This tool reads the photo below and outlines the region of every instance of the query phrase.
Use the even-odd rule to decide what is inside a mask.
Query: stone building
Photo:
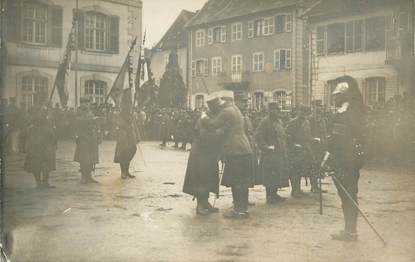
[[[77,4],[79,12],[77,43],[77,51],[73,54],[69,74],[66,82],[69,93],[68,107],[74,107],[78,105],[81,97],[88,97],[98,104],[103,102],[113,83],[127,54],[129,46],[133,38],[138,37],[138,44],[141,40],[142,16],[142,1],[136,0],[7,0],[7,63],[5,73],[5,87],[2,91],[3,102],[14,103],[26,110],[35,104],[44,102],[49,96],[52,89],[58,66],[64,54],[67,41],[72,25],[73,14]],[[52,102],[59,102],[58,96],[55,92]]]
[[[335,85],[334,79],[340,76],[349,75],[357,80],[366,105],[371,106],[383,105],[391,98],[398,95],[403,95],[410,90],[412,80],[413,83],[414,62],[413,16],[414,12],[412,0],[371,0],[367,1],[357,0],[338,0],[334,1],[321,1],[305,13],[305,17],[308,21],[310,26],[309,42],[312,49],[310,63],[310,74],[312,93],[312,100],[316,100],[329,107],[333,107],[333,100],[331,94]]]
[[[254,110],[261,110],[268,101],[277,101],[286,109],[290,108],[293,104],[308,103],[309,97],[307,85],[308,81],[306,46],[304,44],[304,21],[298,18],[304,8],[304,1],[296,0],[278,0],[272,1],[264,0],[254,1],[246,0],[232,1],[210,0],[204,6],[187,25],[189,33],[189,43],[191,71],[189,78],[189,89],[191,106],[196,108],[202,106],[207,93],[218,92],[222,90],[232,90],[237,103],[244,107],[249,107]]]

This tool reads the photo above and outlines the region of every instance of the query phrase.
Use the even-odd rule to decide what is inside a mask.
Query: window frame
[[[262,18],[262,30],[261,35],[264,36],[270,36],[274,34],[275,30],[275,17],[273,16],[269,17]],[[266,30],[267,28],[267,32]]]
[[[98,52],[108,52],[109,48],[108,44],[109,32],[108,34],[110,24],[109,23],[109,16],[100,12],[93,11],[85,12],[84,25],[84,44],[85,50],[89,51]],[[102,22],[104,28],[98,28],[98,22]],[[93,19],[93,27],[87,22],[91,21],[91,16]],[[102,43],[97,42],[101,39],[96,40],[100,37],[102,39]],[[90,41],[91,39],[91,33],[92,35],[92,47]],[[98,21],[99,18],[102,21]],[[98,33],[100,33],[99,37],[98,36]]]
[[[274,58],[273,69],[276,71],[284,71],[282,70],[290,71],[292,68],[292,52],[291,48],[280,48],[274,50]],[[284,63],[282,66],[281,59],[281,54],[284,53]]]
[[[98,105],[103,104],[105,101],[106,96],[108,92],[108,85],[106,81],[94,79],[89,79],[84,81],[83,92],[84,90],[83,96],[86,97],[90,98],[91,103],[95,103]],[[104,92],[96,92],[100,89]],[[101,86],[97,86],[98,83]]]
[[[36,96],[41,94],[43,91],[44,95],[43,102],[47,102],[48,97],[49,93],[49,80],[47,77],[39,75],[25,75],[21,77],[20,98],[19,102],[21,107],[28,109],[32,107],[36,104]],[[24,90],[28,88],[26,87],[30,87],[30,90]],[[28,101],[30,97],[30,102]]]
[[[243,24],[240,22],[236,22],[231,25],[231,41],[239,41],[243,39]]]
[[[243,55],[241,54],[231,55],[231,74],[235,74],[240,73],[243,71]],[[235,71],[234,68],[237,69],[239,68],[240,69]],[[238,59],[239,61],[241,63],[238,63]]]
[[[199,29],[195,31],[195,46],[199,48],[205,46],[205,30],[203,29]]]
[[[254,52],[252,56],[252,72],[263,72],[265,69],[265,57],[264,52],[260,51],[258,52]],[[262,58],[262,64],[260,60],[256,61],[256,57],[258,56],[261,56]],[[262,68],[261,69],[259,65],[261,65]],[[258,66],[255,65],[258,64]]]
[[[217,76],[221,73],[223,72],[223,63],[221,55],[216,57],[212,57],[211,60],[211,72],[212,76]]]
[[[274,102],[276,102],[280,105],[281,109],[286,109],[287,104],[287,100],[288,94],[287,96],[287,91],[283,90],[275,90],[272,94],[272,98]],[[283,94],[278,100],[277,94]]]
[[[385,105],[386,101],[386,78],[384,77],[371,77],[365,79],[365,104],[370,106],[379,105],[377,104],[384,105]],[[375,97],[373,102],[372,100],[372,94],[373,90]],[[383,95],[382,101],[380,101],[380,94],[384,94]],[[371,85],[371,83],[375,83],[375,85]]]
[[[22,5],[21,13],[22,11],[20,30],[20,39],[22,43],[33,45],[46,46],[48,43],[49,32],[49,28],[48,24],[50,23],[49,18],[50,20],[48,5],[36,2],[26,2]],[[37,28],[37,23],[43,23],[44,37],[44,42],[37,42],[36,39],[37,32],[40,28]],[[27,35],[26,20],[28,20],[31,26],[31,30],[30,32],[31,36],[31,40],[28,40],[25,35]],[[29,7],[33,7],[33,17],[26,17],[25,14]],[[36,18],[38,9],[43,9],[45,17],[43,18]]]

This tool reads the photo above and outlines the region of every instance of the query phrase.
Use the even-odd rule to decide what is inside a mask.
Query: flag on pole
[[[130,58],[131,52],[133,49],[136,43],[136,37],[131,44],[130,49],[118,74],[115,80],[109,93],[106,98],[105,103],[109,102],[107,101],[110,96],[118,107],[119,106],[121,102],[121,100],[123,93],[126,75],[130,70]]]
[[[57,89],[60,101],[62,107],[66,107],[67,105],[69,94],[68,90],[65,84],[66,83],[66,79],[70,69],[71,58],[72,52],[75,46],[75,34],[76,16],[74,16],[73,21],[72,28],[69,35],[68,40],[62,61],[61,62],[58,67],[58,69],[54,84],[53,90],[54,90]],[[50,103],[53,95],[53,91],[50,96],[49,103]]]

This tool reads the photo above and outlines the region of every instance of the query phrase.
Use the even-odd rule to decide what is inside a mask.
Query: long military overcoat
[[[255,139],[260,151],[260,162],[258,171],[254,183],[263,185],[267,187],[281,188],[289,186],[289,176],[287,152],[287,137],[281,121],[272,121],[269,117],[265,117],[260,123],[255,133]],[[270,145],[274,147],[274,149],[269,149]]]

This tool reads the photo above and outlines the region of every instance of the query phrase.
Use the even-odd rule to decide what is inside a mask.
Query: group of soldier
[[[55,188],[49,182],[49,173],[56,169],[56,154],[58,138],[57,139],[56,129],[52,120],[51,111],[46,107],[40,107],[36,112],[31,122],[26,143],[26,152],[24,164],[25,171],[33,174],[38,188]],[[98,117],[92,112],[89,99],[81,99],[81,105],[76,116],[76,123],[74,127],[76,147],[75,146],[74,161],[79,163],[80,167],[81,179],[81,184],[98,183],[92,176],[95,166],[99,161],[99,145],[102,141],[103,134],[101,132],[102,118]],[[139,133],[136,115],[129,112],[120,112],[117,123],[117,141],[114,156],[114,162],[120,165],[122,179],[135,178],[129,171],[130,163],[137,151],[137,145],[141,138]]]
[[[337,79],[338,84],[333,94],[338,109],[328,124],[325,118],[310,117],[311,112],[306,106],[300,106],[296,112],[296,116],[286,123],[282,122],[284,115],[277,103],[268,103],[268,115],[262,119],[255,131],[249,121],[234,103],[232,91],[220,97],[212,96],[207,100],[208,112],[202,112],[196,124],[195,132],[184,181],[183,192],[191,195],[197,200],[196,211],[197,215],[207,215],[220,211],[209,202],[209,192],[219,196],[219,184],[231,188],[234,207],[223,213],[224,218],[241,219],[249,217],[248,209],[249,189],[257,185],[264,185],[267,203],[272,205],[286,200],[277,193],[279,189],[291,186],[291,195],[296,198],[304,196],[301,186],[301,177],[310,177],[312,192],[320,192],[321,188],[317,185],[317,179],[330,170],[335,177],[335,184],[341,199],[346,228],[339,233],[332,236],[336,240],[352,241],[357,239],[357,199],[359,172],[364,158],[362,130],[364,115],[363,101],[356,82],[353,78],[346,76]]]

